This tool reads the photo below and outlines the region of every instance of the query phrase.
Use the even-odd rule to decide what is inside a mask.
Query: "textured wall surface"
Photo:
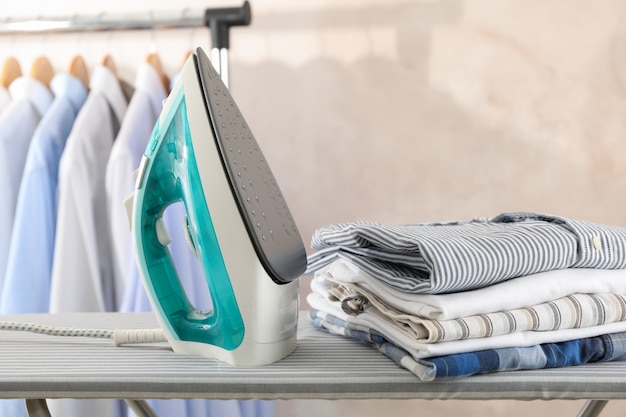
[[[232,31],[231,89],[274,171],[307,245],[313,230],[326,224],[356,220],[402,223],[489,217],[508,210],[536,211],[626,226],[626,141],[626,5],[623,1],[545,0],[516,1],[410,0],[331,1],[327,0],[251,0],[254,16],[252,27]],[[186,51],[197,45],[208,47],[210,38],[204,29],[134,33],[4,36],[0,38],[0,56],[17,55],[26,68],[35,55],[46,53],[59,71],[66,67],[72,55],[80,52],[92,66],[107,52],[115,58],[121,76],[132,82],[137,63],[155,46],[171,76],[179,67]],[[457,415],[461,408],[466,416],[574,414],[580,402],[515,402],[341,401],[287,401],[278,403],[279,417],[385,415]],[[100,2],[58,1],[0,2],[2,13],[12,17],[53,14],[99,14],[104,6]],[[185,8],[198,8],[198,1],[107,1],[107,12],[173,10],[182,14]],[[623,414],[624,404],[614,401],[604,411],[606,416]],[[302,279],[302,294],[307,292],[308,279]]]

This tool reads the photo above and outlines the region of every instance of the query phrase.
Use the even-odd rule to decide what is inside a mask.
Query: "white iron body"
[[[220,157],[220,153],[215,140],[206,140],[214,135],[211,126],[207,121],[207,112],[196,66],[191,57],[184,66],[177,82],[165,103],[158,124],[163,124],[167,114],[173,111],[174,98],[183,94],[187,110],[187,121],[201,182],[192,186],[202,188],[227,272],[245,328],[243,339],[235,349],[228,349],[204,342],[185,340],[175,331],[167,316],[163,314],[159,300],[153,296],[149,297],[160,324],[175,352],[210,357],[236,366],[254,366],[272,363],[285,357],[295,349],[299,304],[299,279],[284,283],[277,283],[271,278],[261,262],[241,215]],[[146,173],[149,157],[144,156],[138,177],[138,187],[142,186],[142,180]],[[149,294],[153,277],[140,267],[141,275]],[[144,244],[137,233],[133,233],[136,249]],[[220,294],[211,294],[213,298],[219,299]],[[133,222],[133,229],[138,221],[136,217]],[[134,207],[135,214],[142,208]],[[135,206],[142,203],[135,199]]]

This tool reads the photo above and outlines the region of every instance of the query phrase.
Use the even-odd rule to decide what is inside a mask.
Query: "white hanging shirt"
[[[0,86],[0,112],[4,111],[8,106],[11,100],[11,96],[8,89],[3,86]]]
[[[113,145],[106,169],[106,189],[109,207],[112,261],[115,292],[115,310],[120,309],[129,270],[136,264],[132,244],[132,237],[123,203],[124,199],[133,192],[135,183],[132,173],[138,168],[141,158],[150,139],[152,131],[161,112],[163,102],[167,94],[158,74],[154,68],[147,63],[141,63],[137,71],[135,90],[116,139]]]
[[[106,198],[104,182],[105,170],[112,146],[127,107],[127,102],[117,78],[109,69],[100,65],[93,70],[90,83],[90,92],[78,115],[68,138],[60,161],[59,172],[57,226],[55,238],[50,294],[50,313],[73,312],[93,312],[112,311],[113,305],[112,275]],[[79,400],[63,399],[50,401],[49,405],[52,415],[104,417],[120,417],[120,404],[114,400]]]
[[[13,81],[9,88],[13,100],[0,116],[0,190],[2,190],[2,199],[0,199],[0,248],[0,289],[3,285],[14,217],[17,197],[28,150],[35,129],[44,114],[50,106],[53,98],[51,93],[45,85],[38,81],[27,77],[20,77]]]
[[[51,284],[50,312],[100,312],[113,310],[113,277],[111,263],[107,206],[105,187],[105,170],[112,146],[127,108],[127,103],[116,76],[105,66],[97,66],[92,74],[89,94],[75,121],[60,162],[58,192],[58,210]]]

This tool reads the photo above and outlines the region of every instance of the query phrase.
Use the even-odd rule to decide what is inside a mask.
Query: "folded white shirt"
[[[337,283],[343,281],[361,285],[380,297],[386,303],[409,314],[436,320],[449,320],[474,315],[521,308],[557,299],[575,293],[603,293],[626,294],[626,269],[595,269],[573,268],[547,271],[516,278],[476,290],[445,294],[410,294],[395,289],[366,273],[347,260],[336,260],[317,273],[311,285],[323,285],[322,273],[329,273]]]

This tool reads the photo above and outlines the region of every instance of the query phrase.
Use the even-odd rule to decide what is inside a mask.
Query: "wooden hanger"
[[[81,81],[85,88],[89,89],[89,77],[87,67],[85,61],[81,55],[75,55],[72,59],[69,66],[68,71],[69,74],[72,75]]]
[[[11,56],[11,57],[6,58],[3,64],[2,69],[0,73],[0,84],[6,88],[8,88],[12,81],[21,76],[22,76],[22,72],[21,67],[19,63],[16,58]]]
[[[149,53],[146,58],[146,62],[152,66],[156,71],[164,87],[166,92],[169,92],[170,88],[170,83],[169,79],[165,73],[162,66],[158,53]]]
[[[34,79],[39,81],[48,87],[54,75],[54,71],[52,66],[50,62],[47,57],[42,55],[35,58],[31,67],[29,76]]]
[[[188,59],[191,54],[192,54],[192,50],[188,50],[184,55],[184,57],[181,63],[180,67],[182,70],[182,68]]]
[[[106,54],[103,58],[101,64],[103,66],[108,68],[116,77],[117,79],[117,71],[115,63],[111,55],[110,54]]]

